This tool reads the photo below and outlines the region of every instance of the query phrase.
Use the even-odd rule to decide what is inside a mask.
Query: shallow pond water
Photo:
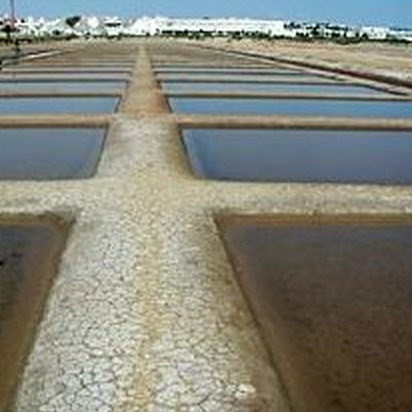
[[[67,234],[67,225],[59,221],[45,218],[0,218],[0,371],[0,412],[8,412],[23,369],[27,356],[30,351],[38,323],[40,322],[49,291],[56,272]]]
[[[307,99],[280,99],[270,98],[266,99],[258,98],[197,98],[171,97],[169,100],[172,110],[177,113],[206,114],[244,114],[280,115],[350,117],[406,118],[412,118],[412,101],[357,100]]]
[[[318,75],[303,73],[286,73],[278,74],[274,73],[260,74],[233,74],[222,72],[217,72],[213,73],[161,73],[156,76],[161,81],[172,81],[179,82],[183,81],[202,82],[206,80],[209,82],[226,82],[237,83],[240,85],[245,82],[251,83],[252,82],[286,82],[313,81],[326,82],[331,81],[336,82],[336,79],[332,77],[322,77]]]
[[[77,92],[81,93],[94,92],[122,92],[128,84],[124,81],[106,81],[100,82],[96,81],[90,82],[85,81],[81,82],[66,82],[62,81],[58,82],[47,81],[49,82],[37,81],[26,81],[22,82],[17,80],[18,81],[0,81],[0,92],[57,92],[61,93],[66,92]]]
[[[115,111],[119,103],[119,98],[113,97],[32,97],[28,98],[24,97],[20,98],[14,97],[8,98],[0,98],[0,114],[64,114],[107,113],[111,113]]]
[[[196,175],[215,180],[278,182],[329,183],[412,184],[412,169],[409,162],[412,157],[412,132],[304,130],[221,129],[185,129],[183,133],[184,143],[193,169]]]
[[[0,129],[0,179],[11,180],[38,180],[75,179],[91,177],[96,170],[104,143],[106,131],[105,129],[65,129],[61,128],[55,129]]]
[[[342,224],[331,222],[323,223],[321,215],[311,223],[295,221],[293,217],[273,222],[268,218],[256,221],[252,218],[228,218],[219,224],[239,282],[261,329],[294,411],[321,412],[390,412],[409,411],[412,404],[412,383],[410,376],[412,365],[412,330],[410,323],[412,308],[410,293],[412,286],[412,225],[400,223],[372,224],[368,220]]]
[[[272,82],[264,83],[262,82],[250,83],[206,82],[208,83],[194,82],[162,82],[162,86],[165,91],[170,93],[177,92],[221,92],[225,91],[230,92],[234,91],[239,92],[278,93],[290,93],[307,94],[305,93],[330,94],[359,95],[373,95],[385,93],[384,91],[370,87],[359,85],[340,83],[317,83],[313,84],[303,83],[280,83]]]
[[[185,68],[159,68],[155,69],[157,74],[187,74],[206,75],[210,74],[215,75],[260,75],[281,76],[283,75],[290,76],[288,75],[295,76],[307,75],[307,72],[290,69],[270,68],[253,68],[244,67],[240,68],[204,67],[187,67]]]

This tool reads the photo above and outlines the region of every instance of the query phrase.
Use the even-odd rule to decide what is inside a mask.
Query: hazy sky
[[[216,17],[221,16],[248,17],[277,19],[315,20],[319,21],[324,20],[354,24],[394,25],[412,27],[412,0],[253,0],[127,0],[15,0],[17,15],[52,16],[63,16],[75,14],[112,15],[127,16],[152,15],[159,15],[175,17]],[[0,12],[7,12],[9,0],[1,0]]]

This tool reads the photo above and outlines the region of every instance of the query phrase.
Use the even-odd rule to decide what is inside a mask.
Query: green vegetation
[[[76,16],[67,17],[65,20],[65,22],[69,27],[73,28],[80,22],[82,17],[80,15],[76,15]]]

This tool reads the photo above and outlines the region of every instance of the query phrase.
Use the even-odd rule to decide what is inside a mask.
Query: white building
[[[117,37],[122,35],[133,36],[173,35],[220,36],[239,36],[260,34],[271,37],[284,37],[288,38],[303,37],[323,37],[327,38],[342,37],[350,38],[357,37],[366,37],[372,40],[398,39],[412,42],[412,30],[394,30],[384,27],[369,27],[353,28],[342,25],[335,25],[328,23],[306,23],[277,20],[262,20],[230,18],[206,18],[188,19],[161,17],[150,17],[144,16],[126,21],[118,17],[112,17],[82,16],[73,26],[69,25],[66,18],[62,18],[51,20],[28,18],[17,22],[18,35],[25,37],[38,37],[57,36],[98,37],[102,36]]]
[[[374,27],[370,26],[372,27],[362,27],[359,32],[361,37],[362,36],[366,36],[369,38],[367,39],[376,40],[384,40],[389,36],[390,32],[391,32],[389,28],[383,27]]]
[[[147,17],[143,17],[135,20],[130,26],[125,28],[126,33],[130,35],[135,35],[176,34],[184,34],[201,33],[213,35],[226,35],[236,33],[259,33],[274,36],[296,37],[293,31],[285,27],[285,21],[269,20],[237,19],[236,18],[216,19],[203,18],[201,19],[174,19],[163,17],[157,17],[153,18]]]

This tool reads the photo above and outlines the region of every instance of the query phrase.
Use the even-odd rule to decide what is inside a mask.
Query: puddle
[[[112,97],[47,97],[19,98],[12,97],[10,98],[0,98],[0,114],[65,114],[106,113],[110,113],[115,111],[118,105],[120,99]]]
[[[45,129],[0,129],[0,179],[15,180],[42,180],[77,179],[91,177],[95,173],[104,143],[106,129]]]
[[[195,129],[185,129],[183,133],[183,139],[194,173],[199,176],[215,180],[281,182],[300,182],[372,184],[412,184],[412,170],[410,166],[412,155],[412,132],[372,131],[292,130]]]
[[[365,101],[359,100],[298,99],[279,99],[245,98],[168,98],[172,109],[175,113],[208,114],[246,114],[314,116],[355,117],[403,118],[412,118],[412,101],[391,101],[369,100]]]
[[[278,83],[274,82],[270,83],[264,83],[260,82],[254,83],[241,83],[209,82],[205,83],[197,82],[163,82],[162,86],[165,91],[170,93],[189,92],[201,92],[234,91],[239,92],[243,91],[248,92],[271,93],[299,93],[303,94],[308,93],[331,94],[367,95],[371,94],[373,95],[385,93],[386,92],[369,87],[358,85],[348,85],[344,83]]]
[[[240,284],[261,329],[294,410],[316,412],[392,412],[409,411],[412,404],[412,381],[409,374],[412,369],[412,330],[410,323],[412,308],[410,293],[412,289],[412,223],[371,223],[360,218],[352,223],[338,224],[333,221],[323,222],[320,216],[311,223],[291,217],[281,220],[239,218],[221,220],[220,228]]]
[[[122,92],[128,84],[124,81],[85,82],[66,82],[62,81],[58,82],[26,81],[22,82],[18,81],[10,81],[4,82],[0,81],[0,92],[61,92],[81,92],[85,93],[90,92]]]
[[[0,371],[0,412],[8,412],[28,354],[32,344],[37,326],[40,321],[52,282],[57,270],[58,262],[64,246],[68,228],[61,221],[43,218],[18,218],[8,220],[0,218]]]

